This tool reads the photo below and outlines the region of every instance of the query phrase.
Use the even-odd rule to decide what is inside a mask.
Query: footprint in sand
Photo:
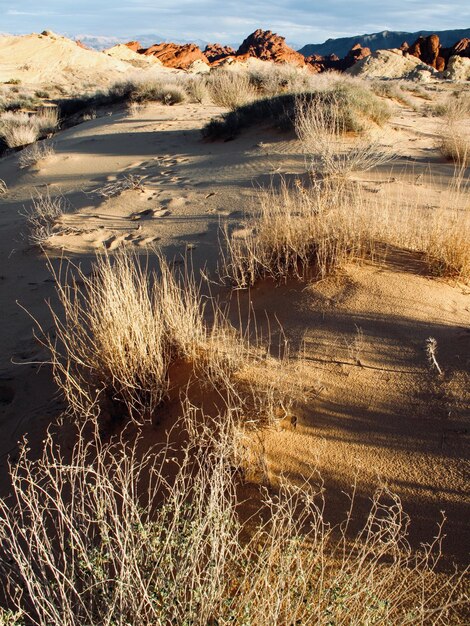
[[[116,249],[124,243],[126,239],[130,235],[122,235],[116,236],[114,235],[101,242],[102,244],[107,250],[112,251]]]

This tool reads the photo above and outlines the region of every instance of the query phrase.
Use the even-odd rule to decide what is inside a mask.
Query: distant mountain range
[[[121,43],[126,43],[130,41],[138,41],[145,48],[158,43],[170,41],[177,44],[196,43],[202,50],[209,42],[198,39],[189,40],[169,39],[159,34],[151,34],[123,37],[101,36],[88,35],[84,34],[74,35],[69,37],[73,39],[79,40],[88,47],[97,50],[102,50]]]
[[[332,39],[327,40],[321,44],[307,44],[298,51],[305,56],[316,54],[323,56],[335,54],[342,59],[348,53],[352,46],[358,43],[362,46],[370,48],[373,51],[381,49],[399,48],[405,40],[410,45],[421,35],[437,34],[439,36],[441,43],[444,47],[450,47],[462,38],[470,38],[470,28],[462,29],[439,31],[429,31],[423,30],[415,32],[385,31],[377,33]]]

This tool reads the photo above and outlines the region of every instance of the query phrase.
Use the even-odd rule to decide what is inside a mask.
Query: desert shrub
[[[394,100],[412,108],[415,108],[409,97],[404,92],[400,82],[385,80],[374,80],[371,84],[371,89],[376,95],[388,98]]]
[[[49,190],[44,194],[37,192],[36,197],[32,197],[32,203],[30,208],[25,210],[23,214],[27,219],[28,235],[29,244],[41,246],[46,244],[48,239],[56,232],[55,228],[58,222],[64,213],[65,203],[61,196],[52,197]]]
[[[470,93],[463,91],[459,91],[447,97],[447,98],[444,102],[431,107],[430,111],[433,115],[446,118],[447,122],[452,123],[456,123],[469,116],[470,114]]]
[[[40,110],[36,115],[35,120],[38,126],[40,136],[44,136],[54,132],[58,128],[59,124],[59,118],[58,111],[57,107],[45,107]]]
[[[42,456],[34,462],[24,445],[15,464],[10,467],[13,497],[0,500],[0,564],[9,589],[9,607],[2,611],[12,619],[20,613],[28,624],[78,626],[85,624],[191,624],[195,626],[244,624],[248,626],[298,624],[454,624],[459,611],[464,611],[465,597],[459,591],[459,576],[450,577],[443,585],[434,571],[440,546],[441,528],[432,542],[414,554],[407,541],[408,519],[397,496],[383,488],[374,494],[368,518],[354,535],[350,529],[354,506],[345,522],[335,529],[325,521],[323,499],[306,482],[299,488],[282,481],[279,490],[260,490],[255,509],[244,522],[237,495],[237,480],[231,458],[233,432],[230,414],[219,416],[219,430],[198,427],[193,413],[185,411],[186,444],[178,451],[168,445],[142,453],[142,441],[126,444],[123,439],[104,444],[95,427],[87,443],[82,436],[70,454],[48,436]]]
[[[170,105],[185,101],[185,92],[183,88],[175,82],[164,81],[160,79],[145,78],[140,80],[132,80],[125,82],[117,83],[110,87],[108,94],[109,101],[123,102],[130,101],[141,103],[155,101]]]
[[[8,112],[10,113],[3,113],[0,117],[0,134],[4,139],[9,148],[21,147],[35,142],[39,135],[39,129],[35,118],[25,113]]]
[[[58,275],[58,295],[63,311],[60,315],[52,311],[56,329],[57,343],[45,336],[44,341],[51,351],[55,377],[67,398],[72,414],[80,420],[90,414],[99,415],[103,412],[113,417],[118,415],[140,421],[151,418],[168,390],[168,369],[176,359],[188,359],[196,369],[205,366],[199,373],[203,379],[206,367],[213,372],[231,360],[225,356],[233,342],[228,339],[231,333],[221,316],[216,316],[213,325],[206,326],[203,316],[203,300],[194,282],[188,276],[181,285],[164,260],[160,257],[160,275],[148,274],[133,255],[122,252],[112,260],[107,256],[99,257],[91,277],[78,270],[69,284]]]
[[[454,123],[448,123],[441,134],[439,147],[445,158],[451,160],[460,168],[467,168],[470,164],[470,137],[465,126]]]
[[[39,143],[35,143],[21,151],[18,158],[18,163],[21,168],[25,168],[37,165],[41,161],[55,154],[54,148],[52,144],[45,141]]]
[[[236,109],[255,99],[256,94],[246,73],[242,72],[218,69],[210,73],[207,82],[207,86],[211,99],[215,105],[232,109]]]
[[[36,90],[35,92],[35,96],[40,99],[48,99],[50,98],[50,94],[48,91],[44,90]]]
[[[366,211],[361,196],[335,184],[319,182],[309,189],[299,185],[291,189],[286,184],[282,184],[280,190],[262,190],[257,195],[258,210],[249,218],[241,232],[226,233],[226,251],[223,264],[225,277],[238,288],[246,288],[253,285],[260,278],[271,277],[278,281],[294,276],[301,278],[308,275],[324,277],[348,260],[367,255],[371,250],[372,242],[365,228]]]
[[[312,79],[311,74],[304,69],[299,68],[293,65],[285,64],[266,63],[258,68],[251,68],[247,70],[249,80],[252,85],[258,94],[267,97],[272,97],[284,93],[295,93],[307,91],[311,85]]]
[[[305,103],[315,102],[326,108],[333,105],[336,111],[336,118],[344,132],[363,132],[371,121],[380,125],[384,123],[389,119],[390,113],[388,107],[368,89],[354,83],[335,82],[333,88],[316,91],[311,91],[302,95]],[[296,106],[298,95],[294,94],[287,94],[269,98],[259,99],[251,103],[237,108],[221,116],[210,121],[203,129],[203,136],[214,139],[232,137],[238,134],[243,129],[262,123],[285,130],[294,129]]]
[[[347,262],[370,258],[382,260],[387,254],[387,247],[416,251],[427,263],[431,274],[456,278],[468,283],[470,279],[470,213],[465,207],[467,189],[457,182],[449,191],[449,202],[436,208],[429,208],[424,199],[409,197],[394,199],[371,197],[358,185],[338,185],[336,180],[326,179],[306,187],[299,184],[292,187],[282,184],[280,189],[262,190],[256,194],[256,210],[248,216],[243,228],[230,232],[225,230],[225,246],[223,251],[222,278],[237,288],[249,288],[260,278],[270,277],[277,281],[287,280],[288,276],[322,278],[332,273]]]
[[[183,86],[188,96],[193,102],[202,103],[210,99],[209,91],[207,85],[207,80],[205,76],[196,76],[188,78],[185,82],[184,80]]]
[[[308,159],[308,170],[313,173],[318,171],[324,176],[340,178],[345,178],[355,171],[365,171],[386,163],[392,159],[393,155],[383,149],[377,140],[373,140],[366,136],[357,136],[353,138],[344,137],[351,121],[344,114],[344,105],[334,94],[326,100],[322,95],[311,97],[299,96],[296,101],[295,110],[295,131],[301,142],[302,148]]]

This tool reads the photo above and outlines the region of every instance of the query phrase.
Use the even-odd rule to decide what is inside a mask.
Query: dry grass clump
[[[439,146],[442,153],[445,158],[453,161],[460,168],[467,168],[470,164],[470,136],[464,126],[460,127],[455,124],[448,124],[442,134],[441,137]]]
[[[25,168],[35,166],[40,162],[54,155],[55,151],[53,145],[44,141],[39,143],[35,143],[21,151],[18,158],[18,163],[21,168]]]
[[[214,104],[234,110],[252,101],[256,98],[256,93],[247,74],[241,71],[230,71],[219,69],[212,72],[209,76],[207,82],[207,87],[211,98]]]
[[[246,288],[253,285],[259,278],[270,277],[276,280],[285,280],[288,276],[304,277],[308,274],[323,278],[349,259],[370,255],[374,246],[368,230],[368,210],[363,196],[355,191],[329,181],[317,182],[310,188],[304,188],[300,184],[292,190],[282,183],[280,190],[260,191],[257,198],[258,211],[248,220],[244,228],[231,234],[226,232],[226,251],[223,264],[223,272],[230,282],[239,288]]]
[[[189,362],[191,368],[195,368],[201,377],[216,378],[218,369],[231,368],[238,350],[232,330],[221,315],[216,315],[211,325],[205,324],[203,301],[198,289],[189,276],[180,282],[164,260],[160,257],[160,274],[148,273],[135,256],[122,252],[113,259],[104,256],[97,258],[92,275],[86,275],[78,268],[68,284],[59,274],[57,292],[63,312],[59,314],[51,309],[55,327],[55,339],[44,336],[44,342],[51,351],[54,374],[66,397],[72,414],[80,420],[88,415],[130,418],[136,421],[144,421],[152,417],[168,390],[168,372],[171,364],[181,359]]]
[[[377,95],[394,100],[412,108],[415,108],[409,97],[404,92],[401,82],[386,80],[374,80],[371,84],[372,91]]]
[[[314,79],[307,69],[288,64],[276,64],[267,62],[261,66],[254,68],[250,67],[247,71],[249,80],[251,84],[258,94],[265,97],[272,97],[284,93],[297,93],[307,91],[313,87]]]
[[[38,127],[40,136],[44,136],[48,135],[52,133],[58,128],[59,124],[59,113],[57,107],[45,107],[40,110],[35,117],[36,122]]]
[[[379,141],[373,140],[366,136],[361,136],[352,138],[344,136],[351,125],[344,111],[344,104],[334,91],[332,96],[325,100],[324,96],[310,97],[301,96],[296,99],[295,122],[295,129],[309,162],[307,166],[310,172],[319,172],[324,176],[340,178],[345,178],[355,171],[366,171],[384,164],[392,160],[393,154],[384,150]]]
[[[207,77],[203,76],[193,76],[188,78],[183,82],[183,86],[191,101],[198,103],[203,103],[210,100],[210,95],[207,83]]]
[[[301,95],[305,102],[314,102],[327,108],[336,107],[338,122],[344,132],[362,133],[369,128],[371,122],[378,125],[384,124],[390,118],[390,112],[387,104],[382,101],[365,86],[357,81],[338,81],[336,77],[334,81],[327,82],[328,87],[316,90],[310,90]],[[299,98],[298,94],[290,93],[270,98],[261,98],[237,108],[209,122],[202,131],[204,136],[211,139],[233,137],[243,129],[259,124],[267,124],[285,130],[292,130],[295,126],[296,104]]]
[[[443,117],[450,122],[457,122],[470,115],[470,94],[465,91],[458,91],[449,96],[444,103],[436,105],[432,110],[433,114],[440,117]]]
[[[8,112],[10,113],[3,113],[0,117],[0,134],[9,148],[15,148],[20,147],[34,143],[39,136],[39,127],[34,117],[24,113]]]
[[[87,193],[97,195],[103,198],[108,198],[117,196],[125,191],[130,190],[143,189],[142,176],[132,174],[128,175],[125,175],[102,186],[96,188]]]
[[[31,245],[43,246],[51,236],[57,233],[56,226],[58,222],[64,213],[65,203],[63,198],[59,196],[51,197],[49,189],[45,194],[37,193],[36,197],[33,197],[31,207],[24,212],[27,219],[28,235],[28,240]]]
[[[160,78],[137,78],[123,82],[117,83],[110,87],[106,99],[110,102],[120,102],[125,101],[141,103],[150,102],[154,101],[169,105],[177,104],[184,101],[186,96],[185,92],[182,86],[175,81],[163,80]]]
[[[42,109],[39,113],[31,115],[23,112],[7,112],[0,115],[0,134],[4,139],[9,148],[14,148],[32,144],[40,137],[45,136],[53,132],[57,127],[59,122],[58,117],[58,112],[56,108]]]
[[[8,189],[8,187],[6,183],[3,179],[0,179],[0,195],[7,193]]]
[[[418,198],[390,199],[369,195],[358,185],[337,185],[337,179],[328,179],[321,181],[313,181],[312,187],[306,188],[300,184],[292,189],[282,184],[280,190],[260,191],[256,199],[257,210],[247,220],[243,228],[225,235],[222,276],[239,289],[250,287],[260,278],[270,277],[278,281],[290,276],[323,278],[347,262],[367,258],[384,259],[388,248],[401,248],[420,253],[434,275],[453,277],[466,282],[470,281],[470,214],[465,186],[455,184],[454,188],[449,190],[449,203],[436,208],[428,206]]]
[[[350,531],[354,505],[342,525],[333,529],[324,519],[322,497],[306,483],[298,488],[282,482],[278,492],[260,490],[257,513],[245,521],[240,517],[236,473],[231,462],[232,432],[229,412],[219,417],[219,430],[201,428],[190,411],[183,416],[189,442],[178,451],[167,446],[141,454],[142,442],[102,444],[96,426],[87,444],[82,435],[71,454],[63,450],[48,436],[42,458],[33,462],[24,446],[17,462],[10,469],[14,497],[0,500],[0,565],[8,587],[8,610],[32,624],[72,626],[87,624],[190,624],[194,626],[244,624],[248,626],[298,624],[453,624],[466,599],[458,593],[459,579],[456,575],[441,586],[434,570],[439,556],[441,530],[439,526],[436,540],[415,554],[407,542],[408,519],[398,497],[383,488],[374,495],[368,519],[357,533]]]

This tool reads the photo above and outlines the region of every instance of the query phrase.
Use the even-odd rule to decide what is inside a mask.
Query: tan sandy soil
[[[468,468],[470,329],[470,288],[429,277],[418,258],[396,250],[385,263],[348,266],[336,277],[320,283],[293,283],[279,288],[265,282],[239,298],[245,311],[250,298],[258,320],[279,320],[295,349],[303,347],[302,374],[309,386],[309,403],[298,408],[296,427],[273,429],[260,433],[269,482],[275,484],[281,471],[296,479],[320,472],[325,483],[328,516],[341,518],[355,479],[362,509],[377,485],[385,482],[402,497],[406,510],[413,516],[412,537],[415,543],[432,538],[441,509],[448,514],[446,553],[450,560],[465,561],[468,544],[467,472]],[[54,287],[43,256],[24,242],[25,219],[20,213],[37,189],[64,196],[68,206],[59,233],[49,241],[48,253],[56,266],[62,254],[87,267],[96,252],[125,245],[144,253],[157,243],[170,256],[190,254],[196,267],[216,268],[220,226],[227,222],[234,228],[243,228],[243,213],[251,207],[255,187],[304,174],[304,158],[294,137],[261,128],[246,132],[232,142],[208,142],[201,140],[200,127],[220,110],[215,107],[188,104],[171,107],[150,104],[132,117],[120,110],[59,133],[54,139],[56,155],[33,169],[19,170],[15,153],[0,160],[0,175],[10,190],[0,198],[0,418],[2,429],[0,468],[5,480],[7,453],[14,453],[17,440],[26,431],[33,440],[60,409],[48,368],[36,364],[47,357],[32,335],[33,321],[17,306],[17,301],[43,324],[49,324],[44,300],[53,297]],[[443,161],[436,146],[440,121],[395,104],[395,116],[381,140],[400,156],[389,168],[359,177],[371,194],[403,194],[416,189],[431,202],[440,202],[452,175],[452,166]],[[436,338],[444,377],[440,378],[429,368],[424,348],[429,335]],[[139,187],[105,199],[99,192],[131,175],[140,178]],[[421,107],[422,99],[412,98]]]

